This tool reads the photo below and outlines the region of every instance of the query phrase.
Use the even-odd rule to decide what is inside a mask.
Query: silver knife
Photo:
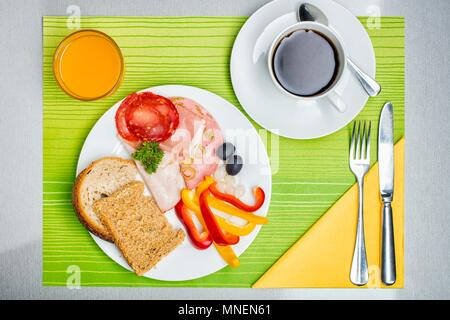
[[[381,278],[384,284],[389,285],[393,285],[396,281],[396,266],[394,236],[392,210],[391,204],[393,200],[394,184],[394,141],[393,118],[393,104],[389,102],[385,104],[381,113],[379,126],[378,149],[379,174],[381,199],[383,203],[382,216],[382,241],[381,274]]]

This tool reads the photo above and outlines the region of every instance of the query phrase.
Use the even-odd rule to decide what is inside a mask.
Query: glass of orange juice
[[[53,62],[53,70],[56,81],[64,92],[77,99],[82,100],[95,100],[105,97],[114,93],[119,86],[123,78],[124,66],[123,57],[120,49],[114,40],[104,33],[96,30],[84,29],[73,33],[67,36],[59,45],[55,52]]]

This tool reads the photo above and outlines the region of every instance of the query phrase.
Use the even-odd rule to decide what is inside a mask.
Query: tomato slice
[[[144,92],[140,93],[137,93],[138,99],[127,107],[125,113],[125,120],[130,133],[144,141],[154,141],[159,142],[168,139],[174,132],[178,126],[179,122],[179,116],[175,106],[169,99],[149,92]]]
[[[121,104],[118,109],[115,116],[116,126],[118,132],[121,137],[127,141],[134,142],[140,141],[139,137],[138,137],[134,135],[129,131],[125,116],[126,110],[129,104],[134,103],[134,102],[137,98],[138,97],[133,94],[127,97]]]
[[[174,104],[169,99],[149,92],[143,92],[139,93],[134,93],[128,96],[121,104],[116,114],[116,126],[119,133],[122,138],[130,142],[143,141],[153,141],[158,142],[166,140],[172,135],[177,128],[179,123],[179,115]]]

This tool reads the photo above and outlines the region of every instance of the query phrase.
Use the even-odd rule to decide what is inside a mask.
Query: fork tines
[[[370,160],[370,145],[371,125],[371,121],[355,121],[353,129],[352,134],[350,149],[350,160]]]

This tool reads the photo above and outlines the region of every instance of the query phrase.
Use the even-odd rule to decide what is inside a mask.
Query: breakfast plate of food
[[[267,215],[271,192],[271,172],[267,151],[258,133],[248,119],[234,106],[221,97],[200,88],[180,85],[166,85],[150,88],[131,94],[111,107],[96,123],[85,140],[77,164],[77,178],[73,190],[73,202],[78,218],[88,230],[99,247],[113,260],[125,268],[139,275],[158,280],[173,281],[191,280],[213,273],[228,265],[235,268],[239,267],[239,257],[251,244],[264,224],[268,223]]]

